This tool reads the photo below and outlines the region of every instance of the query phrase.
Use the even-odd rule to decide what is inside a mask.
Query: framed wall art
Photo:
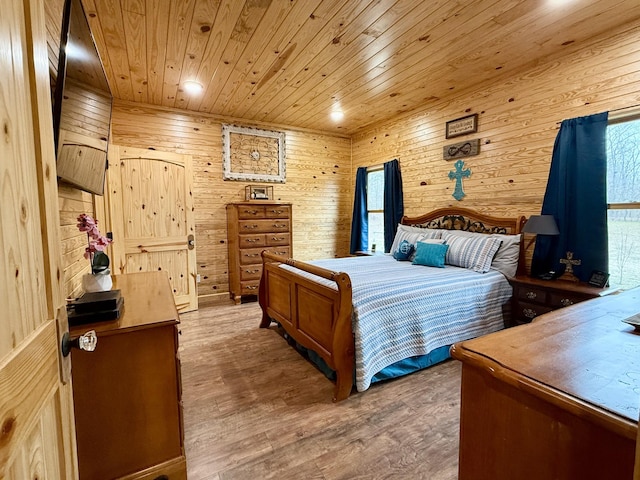
[[[467,116],[446,122],[445,132],[446,139],[453,138],[459,136],[477,132],[477,126],[478,114],[474,114]]]
[[[223,180],[285,183],[286,179],[285,172],[285,133],[254,128],[223,124],[222,128],[223,152]]]

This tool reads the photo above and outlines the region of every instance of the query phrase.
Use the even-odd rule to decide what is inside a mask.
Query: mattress
[[[426,355],[437,349],[499,330],[504,327],[502,307],[512,296],[512,288],[504,275],[494,270],[482,274],[467,269],[447,265],[443,268],[430,267],[397,261],[391,255],[375,255],[367,257],[354,257],[313,261],[309,263],[334,271],[345,272],[351,277],[353,310],[352,324],[355,340],[355,385],[359,392],[368,389],[375,375],[387,367],[405,359]],[[300,274],[334,288],[336,283],[296,270]],[[286,264],[282,268],[294,269]]]

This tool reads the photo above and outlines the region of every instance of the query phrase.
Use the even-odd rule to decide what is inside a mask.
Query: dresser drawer
[[[242,281],[253,280],[260,279],[262,271],[262,264],[252,264],[250,265],[245,265],[240,268],[240,276]]]
[[[239,245],[241,249],[245,248],[258,247],[264,246],[267,244],[265,234],[254,234],[252,235],[239,235]]]
[[[239,234],[256,233],[281,232],[288,232],[290,229],[290,219],[273,219],[263,220],[257,219],[255,220],[243,220],[239,221]]]
[[[553,309],[547,306],[530,303],[526,302],[518,301],[515,304],[515,309],[514,313],[516,317],[524,321],[528,322],[541,315],[548,312],[552,311]]]
[[[261,253],[264,249],[264,247],[258,248],[241,249],[239,252],[239,261],[241,265],[256,264],[260,264],[262,261]]]
[[[290,247],[288,246],[280,246],[278,247],[268,248],[267,250],[271,253],[277,255],[289,258],[290,256]]]
[[[523,300],[527,302],[540,303],[547,303],[548,299],[548,292],[543,289],[533,287],[525,286],[518,286],[516,294],[517,298]]]
[[[244,295],[257,295],[259,287],[259,280],[256,280],[252,281],[242,281],[241,284],[241,294]]]
[[[550,292],[550,305],[554,308],[560,308],[569,306],[586,300],[593,297],[591,297],[572,292]]]
[[[288,246],[290,242],[290,237],[288,233],[272,233],[270,234],[266,234],[266,245],[271,246]]]
[[[238,218],[241,219],[266,218],[266,210],[265,206],[259,206],[261,205],[256,206],[250,205],[249,206],[243,205],[238,208]]]
[[[289,205],[274,205],[265,207],[265,213],[267,218],[290,218],[291,208]]]

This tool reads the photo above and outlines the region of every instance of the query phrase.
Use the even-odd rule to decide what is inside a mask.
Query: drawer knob
[[[245,273],[250,274],[258,273],[261,270],[257,269],[252,269],[254,270],[245,270]]]
[[[274,223],[273,226],[275,228],[284,228],[288,226],[286,224],[282,224]]]
[[[279,214],[283,213],[283,210],[272,209],[271,212],[275,214]]]
[[[258,225],[255,224],[251,225],[245,225],[247,224],[243,225],[243,228],[246,229],[254,229],[258,228]]]
[[[530,291],[529,290],[526,294],[526,296],[527,298],[532,300],[536,298],[537,296],[536,292]]]
[[[285,237],[275,237],[275,236],[271,238],[271,240],[276,241],[281,241],[285,240]]]
[[[77,348],[88,352],[92,352],[95,350],[97,343],[97,336],[95,330],[91,330],[80,336],[72,339],[67,331],[62,338],[61,350],[63,357],[67,357],[69,354],[72,348]]]
[[[248,243],[254,243],[259,241],[259,239],[246,239],[244,240]]]
[[[568,298],[564,298],[560,300],[560,304],[564,307],[571,306],[569,305],[573,305],[574,302],[570,299]]]
[[[244,210],[245,215],[246,214],[255,215],[259,212],[256,210]]]
[[[251,285],[253,286],[247,286],[246,289],[249,290],[254,290],[258,288],[259,287],[255,286]]]
[[[251,254],[245,253],[244,256],[247,257],[251,258],[256,257],[260,254],[254,253],[256,254]]]
[[[529,308],[525,308],[524,310],[523,308],[523,315],[528,318],[531,319],[535,318],[537,316],[537,312],[534,310]]]

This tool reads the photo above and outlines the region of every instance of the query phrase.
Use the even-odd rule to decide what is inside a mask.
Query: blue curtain
[[[555,141],[549,176],[541,213],[554,215],[561,235],[553,236],[537,236],[532,263],[532,274],[536,275],[551,270],[561,273],[566,267],[558,261],[566,256],[567,251],[574,252],[573,258],[581,261],[581,265],[574,267],[574,274],[583,281],[588,281],[592,271],[597,270],[608,272],[608,241],[607,218],[606,177],[606,129],[608,121],[608,112],[563,121]]]
[[[368,248],[368,226],[367,203],[367,195],[366,191],[367,183],[367,167],[359,167],[357,171],[356,179],[354,203],[351,230],[350,253],[353,254],[358,251],[366,251]]]
[[[403,200],[402,179],[398,159],[384,163],[384,234],[385,252],[390,252],[396,232],[398,223],[399,223],[404,213]]]

